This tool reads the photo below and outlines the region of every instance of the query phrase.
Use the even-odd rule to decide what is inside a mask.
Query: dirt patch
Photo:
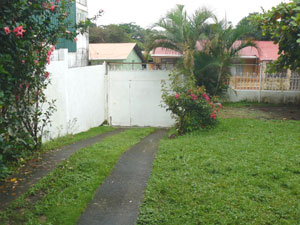
[[[251,105],[245,105],[244,107],[226,106],[224,106],[223,110],[219,113],[220,118],[244,118],[265,119],[286,120],[300,120],[300,106],[288,106],[290,105],[282,106],[277,106],[267,105],[263,106]]]

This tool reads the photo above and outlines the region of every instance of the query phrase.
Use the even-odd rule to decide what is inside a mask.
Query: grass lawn
[[[115,128],[108,126],[100,126],[98,127],[92,128],[85,132],[83,132],[76,134],[75,135],[71,134],[64,136],[56,138],[43,144],[42,150],[45,151],[47,151],[60,148],[67,145],[83,140],[89,138],[108,132],[114,130]]]
[[[60,225],[75,224],[89,202],[91,201],[96,190],[99,186],[109,174],[114,167],[121,154],[138,142],[144,137],[155,130],[152,128],[145,128],[141,129],[137,128],[135,129],[130,129],[110,137],[105,138],[103,141],[89,147],[81,149],[73,155],[67,160],[62,163],[53,171],[42,179],[26,193],[15,201],[5,212],[0,213],[0,224],[58,224]]]
[[[48,151],[58,149],[70,144],[89,138],[114,130],[115,128],[108,126],[100,126],[98,127],[92,128],[87,131],[76,134],[71,134],[56,138],[47,142],[43,143],[42,148],[40,151],[34,152],[28,152],[24,154],[24,158],[21,159],[21,160],[8,163],[7,164],[8,169],[5,175],[1,176],[0,177],[0,182],[10,175],[12,173],[18,169],[29,161],[37,157],[42,153],[44,153]]]
[[[299,225],[300,221],[300,121],[259,120],[249,119],[233,118],[229,119],[221,119],[216,129],[197,132],[174,139],[165,139],[160,142],[159,151],[155,161],[153,169],[145,195],[145,199],[140,210],[138,224],[166,225],[220,224],[276,224]]]

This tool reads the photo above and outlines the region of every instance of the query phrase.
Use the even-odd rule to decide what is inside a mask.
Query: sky
[[[104,9],[104,15],[98,19],[97,24],[102,25],[125,23],[134,22],[144,28],[148,28],[157,21],[178,4],[185,5],[187,12],[191,14],[196,9],[204,6],[212,10],[216,14],[219,19],[223,19],[226,15],[228,21],[230,21],[235,25],[244,17],[253,12],[262,12],[261,7],[267,10],[277,5],[281,2],[289,2],[289,0],[107,0],[103,1],[99,0],[88,0],[89,17],[91,17],[97,13],[100,9]]]

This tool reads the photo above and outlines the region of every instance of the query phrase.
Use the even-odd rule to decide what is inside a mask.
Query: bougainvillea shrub
[[[50,81],[50,74],[46,70],[46,66],[50,63],[51,55],[59,38],[65,38],[73,40],[76,35],[76,31],[71,32],[68,28],[70,28],[67,18],[70,7],[75,2],[66,0],[1,0],[0,7],[0,41],[1,43],[0,54],[0,156],[1,162],[6,161],[16,160],[28,152],[40,149],[42,137],[45,125],[50,122],[50,117],[54,109],[53,102],[48,102],[44,94],[44,91]]]
[[[209,128],[213,126],[217,123],[217,113],[223,106],[219,103],[214,103],[212,99],[208,95],[205,91],[205,87],[199,87],[195,86],[193,81],[187,79],[183,76],[180,75],[175,72],[169,76],[171,81],[169,88],[168,89],[166,84],[163,84],[163,93],[162,97],[167,111],[171,111],[171,113],[176,122],[175,126],[178,133],[180,135],[196,130],[200,129]]]

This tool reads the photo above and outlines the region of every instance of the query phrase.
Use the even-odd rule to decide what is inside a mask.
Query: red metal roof
[[[174,50],[166,48],[160,47],[159,47],[155,49],[151,52],[151,56],[164,56],[177,57],[181,57],[182,55],[182,54]]]
[[[278,57],[278,50],[279,52],[278,44],[275,44],[271,41],[255,41],[256,45],[257,45],[257,49],[253,47],[247,47],[243,49],[238,54],[242,57],[254,57],[259,58],[260,61],[276,60]],[[151,55],[155,57],[156,56],[163,56],[178,57],[183,56],[178,52],[170,49],[159,47],[152,51]],[[197,42],[196,48],[199,50],[203,49],[201,42]],[[239,45],[242,41],[238,41],[233,45]]]
[[[279,49],[278,44],[275,44],[271,41],[255,41],[257,48],[257,49],[253,47],[247,47],[243,49],[239,52],[239,55],[243,57],[249,57],[254,56],[258,58],[259,58],[260,61],[266,61],[270,60],[272,61],[277,59],[279,55],[278,54]]]

